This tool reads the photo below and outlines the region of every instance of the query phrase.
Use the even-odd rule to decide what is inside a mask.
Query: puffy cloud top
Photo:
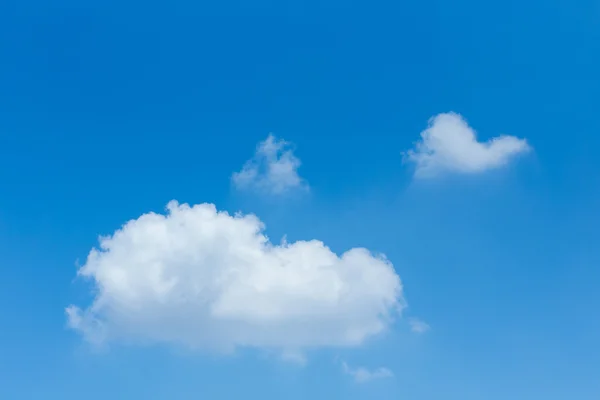
[[[166,215],[149,213],[129,222],[110,236],[100,237],[100,248],[92,250],[78,274],[93,281],[95,300],[86,310],[71,306],[67,308],[69,324],[92,342],[121,341],[139,343],[169,343],[195,348],[229,351],[241,346],[277,349],[288,352],[323,346],[354,346],[383,331],[404,304],[401,281],[390,262],[382,256],[375,256],[364,248],[353,248],[340,255],[334,253],[320,241],[314,240],[291,243],[272,244],[264,234],[264,225],[253,215],[233,215],[218,211],[212,204],[188,205],[173,201],[168,204]]]

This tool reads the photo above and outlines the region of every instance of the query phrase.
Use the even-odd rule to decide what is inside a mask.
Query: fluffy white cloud
[[[426,332],[430,330],[430,326],[425,322],[416,318],[412,318],[408,320],[409,324],[412,332],[421,334]]]
[[[389,369],[381,367],[373,370],[370,370],[364,367],[353,368],[349,367],[347,363],[343,362],[342,364],[343,372],[353,377],[356,382],[361,383],[365,383],[377,379],[389,378],[393,377],[393,373]]]
[[[92,342],[165,343],[210,350],[231,351],[238,347],[251,347],[281,351],[283,356],[301,360],[303,350],[324,346],[355,346],[383,331],[404,305],[401,281],[390,262],[382,256],[374,256],[364,248],[353,248],[338,256],[318,240],[272,244],[264,234],[264,225],[253,215],[232,215],[218,211],[213,204],[187,205],[173,201],[168,204],[166,215],[149,213],[128,222],[110,236],[100,238],[99,248],[92,250],[77,274],[92,281],[95,300],[86,310],[71,306],[67,308],[68,323]]]
[[[270,194],[280,195],[293,189],[308,190],[308,186],[304,180],[299,176],[297,171],[301,164],[300,160],[294,155],[289,143],[283,140],[278,140],[271,133],[265,141],[260,142],[252,159],[248,160],[244,165],[241,171],[237,172],[232,175],[232,181],[237,188],[242,190],[251,189]]]
[[[477,141],[476,133],[459,114],[451,113],[442,113],[430,119],[428,128],[421,133],[421,140],[417,143],[415,148],[405,153],[406,160],[416,163],[415,176],[420,177],[429,177],[444,171],[463,173],[476,173],[506,165],[515,156],[529,151],[530,147],[526,140],[504,135],[492,138],[486,142]]]

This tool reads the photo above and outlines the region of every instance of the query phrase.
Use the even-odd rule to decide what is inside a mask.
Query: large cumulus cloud
[[[100,238],[99,248],[92,250],[77,274],[93,282],[95,298],[90,306],[84,309],[73,305],[67,308],[69,325],[93,342],[166,343],[195,348],[229,351],[239,347],[270,348],[285,351],[302,351],[309,348],[328,346],[356,346],[385,329],[404,304],[401,281],[390,262],[384,256],[375,256],[365,249],[353,248],[338,256],[318,240],[272,244],[265,235],[263,223],[254,215],[233,215],[218,211],[212,204],[186,205],[173,201],[168,204],[166,215],[149,213],[127,223],[111,235]]]

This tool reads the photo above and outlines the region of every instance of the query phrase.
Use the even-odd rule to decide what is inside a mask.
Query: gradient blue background
[[[314,399],[593,400],[600,395],[600,263],[599,235],[600,179],[598,97],[600,90],[600,5],[594,1],[368,1],[237,1],[203,2],[3,0],[0,11],[0,399]],[[433,327],[426,335],[414,335],[400,322],[387,335],[358,350],[316,352],[303,369],[248,351],[228,358],[156,348],[112,347],[108,352],[94,354],[65,325],[64,306],[90,302],[89,286],[75,279],[76,259],[83,260],[99,234],[109,234],[127,220],[150,210],[160,211],[173,197],[183,203],[215,202],[220,209],[257,212],[275,241],[286,232],[289,240],[320,238],[337,252],[358,245],[386,253],[403,279],[410,308],[406,313],[423,318]],[[536,151],[508,168],[477,176],[415,182],[399,154],[417,140],[429,117],[445,111],[461,112],[484,139],[503,133],[527,138]],[[294,143],[303,165],[299,172],[313,187],[309,198],[280,201],[235,194],[228,180],[270,131]],[[342,373],[334,358],[339,356],[352,365],[388,366],[397,377],[359,386]]]

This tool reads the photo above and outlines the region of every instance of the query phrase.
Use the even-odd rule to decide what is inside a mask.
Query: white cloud
[[[405,159],[416,164],[415,177],[430,177],[444,171],[460,173],[476,173],[500,167],[507,164],[513,157],[527,152],[531,149],[526,140],[504,135],[493,138],[485,142],[477,141],[476,133],[459,114],[451,113],[442,113],[430,119],[428,128],[421,133],[421,140],[417,143],[415,148],[405,153]]]
[[[412,332],[421,334],[426,332],[430,330],[430,326],[425,322],[416,318],[412,318],[408,320],[409,324]]]
[[[344,373],[352,376],[357,383],[365,383],[373,380],[393,377],[393,373],[389,369],[381,367],[373,370],[370,370],[364,367],[353,368],[349,367],[347,363],[343,362],[342,366]]]
[[[165,343],[206,350],[231,351],[238,347],[250,347],[281,352],[283,358],[301,361],[305,349],[327,346],[357,346],[373,335],[383,332],[404,305],[401,281],[390,262],[382,256],[373,256],[367,249],[353,248],[338,256],[318,240],[273,245],[264,234],[262,221],[252,215],[232,215],[217,211],[213,204],[187,205],[173,201],[168,204],[166,215],[149,213],[128,222],[111,236],[101,237],[99,249],[93,249],[77,274],[93,282],[95,299],[87,309],[71,306],[67,308],[68,324],[95,344],[116,341],[130,343]]]
[[[274,135],[270,134],[265,141],[260,142],[252,159],[248,160],[244,165],[241,171],[237,172],[232,175],[232,181],[237,188],[244,190],[251,189],[270,194],[279,195],[286,193],[293,189],[308,190],[308,186],[304,180],[299,176],[297,171],[301,164],[300,160],[294,155],[289,143],[283,140],[278,140]]]

